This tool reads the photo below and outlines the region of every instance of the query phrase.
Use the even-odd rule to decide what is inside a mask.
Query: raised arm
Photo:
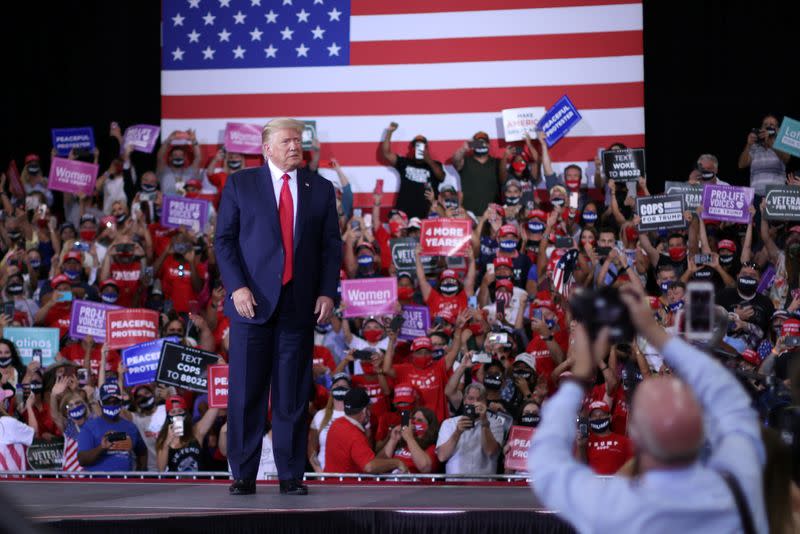
[[[422,297],[424,302],[427,302],[431,292],[432,288],[425,275],[425,274],[421,259],[421,246],[419,243],[415,250],[415,262],[417,277],[417,279]]]
[[[386,131],[386,134],[381,144],[381,153],[383,157],[391,166],[395,166],[397,162],[397,155],[392,152],[391,147],[391,139],[393,134],[397,129],[399,125],[395,122],[391,122]]]

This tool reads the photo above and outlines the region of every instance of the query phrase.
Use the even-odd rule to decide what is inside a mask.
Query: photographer
[[[750,185],[755,191],[756,195],[764,196],[768,185],[782,185],[786,184],[785,166],[789,161],[790,155],[772,148],[779,128],[779,119],[773,115],[767,115],[762,120],[760,128],[755,128],[748,134],[745,147],[739,157],[738,166],[741,170],[750,167]]]

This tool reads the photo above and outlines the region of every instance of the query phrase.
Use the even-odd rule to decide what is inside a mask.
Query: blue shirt
[[[100,445],[103,437],[107,432],[124,432],[130,436],[133,444],[132,451],[116,451],[108,450],[101,454],[95,464],[83,467],[87,471],[134,471],[136,468],[135,457],[147,454],[146,447],[136,426],[131,422],[120,417],[116,421],[112,422],[102,416],[89,419],[81,428],[78,438],[78,451],[82,452],[91,450]]]

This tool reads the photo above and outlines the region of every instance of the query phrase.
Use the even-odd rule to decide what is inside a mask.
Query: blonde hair
[[[301,136],[305,126],[303,122],[289,117],[281,117],[270,120],[264,127],[262,131],[262,143],[268,143],[272,135],[279,130],[286,129],[292,129],[297,131]]]

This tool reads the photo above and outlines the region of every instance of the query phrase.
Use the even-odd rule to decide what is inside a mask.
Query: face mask
[[[180,168],[184,166],[185,160],[184,158],[172,158],[171,161],[171,165],[176,168]]]
[[[527,226],[530,231],[534,233],[541,233],[543,232],[545,228],[545,224],[536,220],[533,220],[528,222]]]
[[[556,320],[554,319],[546,319],[545,322],[546,324],[551,330],[555,328],[556,324]]]
[[[443,284],[439,287],[441,294],[448,296],[452,296],[458,293],[459,289],[458,283],[447,283]]]
[[[498,374],[492,375],[485,375],[483,383],[486,389],[491,390],[499,390],[502,385],[502,375]]]
[[[112,419],[116,419],[119,415],[122,409],[122,405],[105,406],[104,404],[102,407],[102,413],[106,416]]]
[[[368,330],[363,332],[364,339],[370,343],[375,343],[379,341],[383,335],[382,331],[378,330]]]
[[[685,259],[686,255],[686,247],[679,246],[677,247],[669,247],[668,251],[670,258],[673,262],[681,262]]]
[[[121,214],[116,217],[116,221],[118,225],[122,225],[126,220],[127,219],[127,215],[125,214]]]
[[[331,394],[334,400],[343,401],[343,400],[350,388],[346,386],[337,386],[331,389]]]
[[[40,170],[41,170],[40,165],[36,164],[29,164],[27,168],[29,174],[33,174],[34,175],[39,174]]]
[[[454,209],[458,208],[459,205],[457,200],[451,199],[443,199],[443,204],[446,209]]]
[[[539,414],[528,413],[521,416],[520,421],[521,426],[533,427],[537,427],[541,419]]]
[[[414,423],[414,433],[417,438],[422,437],[426,432],[428,428],[428,424],[426,422],[416,421]]]
[[[359,255],[357,258],[357,262],[360,268],[361,267],[366,268],[371,267],[374,261],[373,257],[370,255]]]
[[[516,161],[511,164],[513,170],[518,174],[522,174],[527,166],[527,164],[523,161]]]
[[[146,410],[152,408],[155,403],[155,397],[150,396],[139,401],[138,404],[139,409]]]
[[[478,323],[470,323],[468,326],[469,330],[474,334],[472,335],[478,335],[482,334],[482,325]]]
[[[364,374],[370,375],[375,374],[375,370],[373,365],[374,364],[363,361],[361,363],[362,370]]]
[[[516,378],[522,378],[526,380],[530,380],[532,373],[531,371],[519,370],[514,370],[512,374]]]
[[[510,252],[516,250],[517,241],[512,239],[510,240],[503,240],[499,242],[500,249],[506,252]]]
[[[8,234],[11,241],[18,241],[22,239],[22,233],[18,231],[10,231]]]
[[[102,293],[101,295],[101,299],[103,302],[112,304],[116,302],[117,302],[119,296],[118,293]]]
[[[538,254],[539,241],[528,241],[526,244],[526,250],[535,254]]]
[[[4,358],[0,359],[0,368],[6,368],[12,365],[12,358],[10,357],[6,357],[8,358]]]
[[[432,352],[432,357],[434,360],[438,360],[445,356],[445,349],[443,348],[434,348]]]
[[[679,300],[679,301],[669,304],[669,307],[670,311],[674,313],[684,308],[684,302],[683,300]]]
[[[43,389],[43,384],[40,382],[31,382],[30,385],[30,389],[32,393],[41,393]]]
[[[738,279],[738,291],[743,295],[747,297],[754,295],[757,289],[758,281],[756,278],[749,276],[740,276]]]
[[[6,286],[6,293],[13,296],[22,294],[24,289],[22,284],[18,284],[16,283],[14,284],[10,284]]]
[[[663,295],[667,293],[669,289],[674,283],[671,281],[665,281],[661,283],[660,284],[659,286]]]
[[[433,355],[427,355],[423,356],[413,356],[412,361],[415,367],[423,369],[429,367],[433,362]]]
[[[81,404],[75,407],[74,407],[68,411],[68,415],[70,419],[75,420],[79,420],[85,417],[87,409],[85,404]]]
[[[90,242],[94,240],[96,236],[96,230],[81,230],[79,233],[81,240]]]
[[[41,260],[31,260],[30,263],[31,268],[35,270],[40,268],[41,264]]]
[[[502,301],[507,307],[509,300],[510,302],[510,296],[508,292],[506,291],[497,291],[495,295],[495,300],[498,301]]]
[[[176,242],[173,246],[173,250],[176,254],[183,255],[189,252],[191,246],[189,243],[182,241]]]
[[[316,323],[314,327],[316,332],[320,334],[326,334],[332,330],[332,324],[328,323],[320,325]]]
[[[414,288],[407,286],[398,287],[398,298],[402,300],[408,300],[412,298],[414,294]]]
[[[608,417],[600,419],[589,421],[589,426],[592,432],[598,434],[607,432],[610,429],[611,419]]]
[[[770,136],[775,136],[777,132],[778,131],[774,128],[770,127],[766,128],[765,129],[765,130],[769,137]]]
[[[483,156],[488,154],[489,152],[489,146],[485,144],[483,144],[478,146],[473,149],[475,155],[479,156]]]
[[[241,168],[243,163],[242,160],[229,160],[227,163],[228,168],[231,170],[237,170]]]
[[[391,235],[395,236],[399,235],[403,228],[403,223],[399,221],[390,221],[389,224],[389,228]]]
[[[732,265],[734,260],[734,256],[732,255],[721,255],[720,254],[719,259],[720,264],[724,266],[728,266]]]
[[[700,171],[702,180],[707,181],[709,181],[713,179],[716,175],[713,171],[703,170],[704,169],[699,169]]]
[[[141,190],[144,192],[148,193],[155,192],[157,188],[157,184],[142,183],[141,186]]]
[[[592,223],[596,222],[598,218],[598,214],[595,212],[588,211],[590,212],[584,212],[582,218],[585,223]]]
[[[559,207],[563,207],[565,204],[565,199],[561,197],[555,197],[557,198],[552,198],[550,201],[553,206]]]
[[[78,279],[82,271],[78,270],[66,269],[62,272],[71,280],[75,280]]]
[[[520,197],[506,197],[505,200],[505,204],[509,206],[513,206],[519,204],[520,201]]]

